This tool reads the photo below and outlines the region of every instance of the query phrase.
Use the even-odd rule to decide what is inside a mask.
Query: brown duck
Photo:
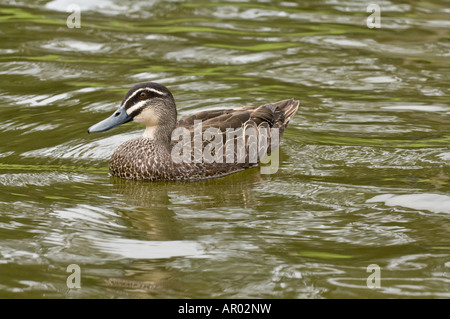
[[[144,124],[146,128],[142,137],[127,141],[118,147],[112,156],[109,167],[111,175],[127,179],[155,181],[156,180],[188,180],[218,177],[258,165],[263,157],[277,147],[285,129],[298,108],[299,102],[291,99],[258,106],[249,106],[232,109],[219,109],[204,111],[184,117],[177,121],[177,113],[175,101],[170,91],[163,85],[151,82],[136,85],[129,90],[117,111],[110,117],[90,127],[87,132],[101,132],[130,121]]]

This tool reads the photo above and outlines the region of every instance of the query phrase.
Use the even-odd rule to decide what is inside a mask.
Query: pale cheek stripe
[[[131,108],[126,109],[126,113],[129,115],[130,115],[134,112],[138,110],[143,106],[145,105],[147,101],[141,101],[137,103],[130,107]]]

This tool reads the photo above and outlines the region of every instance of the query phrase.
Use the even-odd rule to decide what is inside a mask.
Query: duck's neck
[[[169,147],[170,143],[172,130],[166,127],[160,126],[147,126],[142,136],[144,138],[150,139],[156,144],[160,144]]]

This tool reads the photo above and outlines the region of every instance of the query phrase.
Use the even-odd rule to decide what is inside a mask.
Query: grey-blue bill
[[[125,106],[121,106],[109,117],[100,122],[95,124],[88,129],[88,133],[95,132],[101,132],[106,131],[112,128],[117,126],[128,122],[132,120],[132,117],[128,115],[124,107]]]

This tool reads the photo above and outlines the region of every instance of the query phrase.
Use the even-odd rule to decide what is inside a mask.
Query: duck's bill
[[[132,117],[129,116],[126,111],[124,107],[122,106],[108,118],[96,124],[95,124],[88,129],[88,133],[97,132],[101,132],[106,131],[112,128],[117,126],[128,122],[132,120]]]

